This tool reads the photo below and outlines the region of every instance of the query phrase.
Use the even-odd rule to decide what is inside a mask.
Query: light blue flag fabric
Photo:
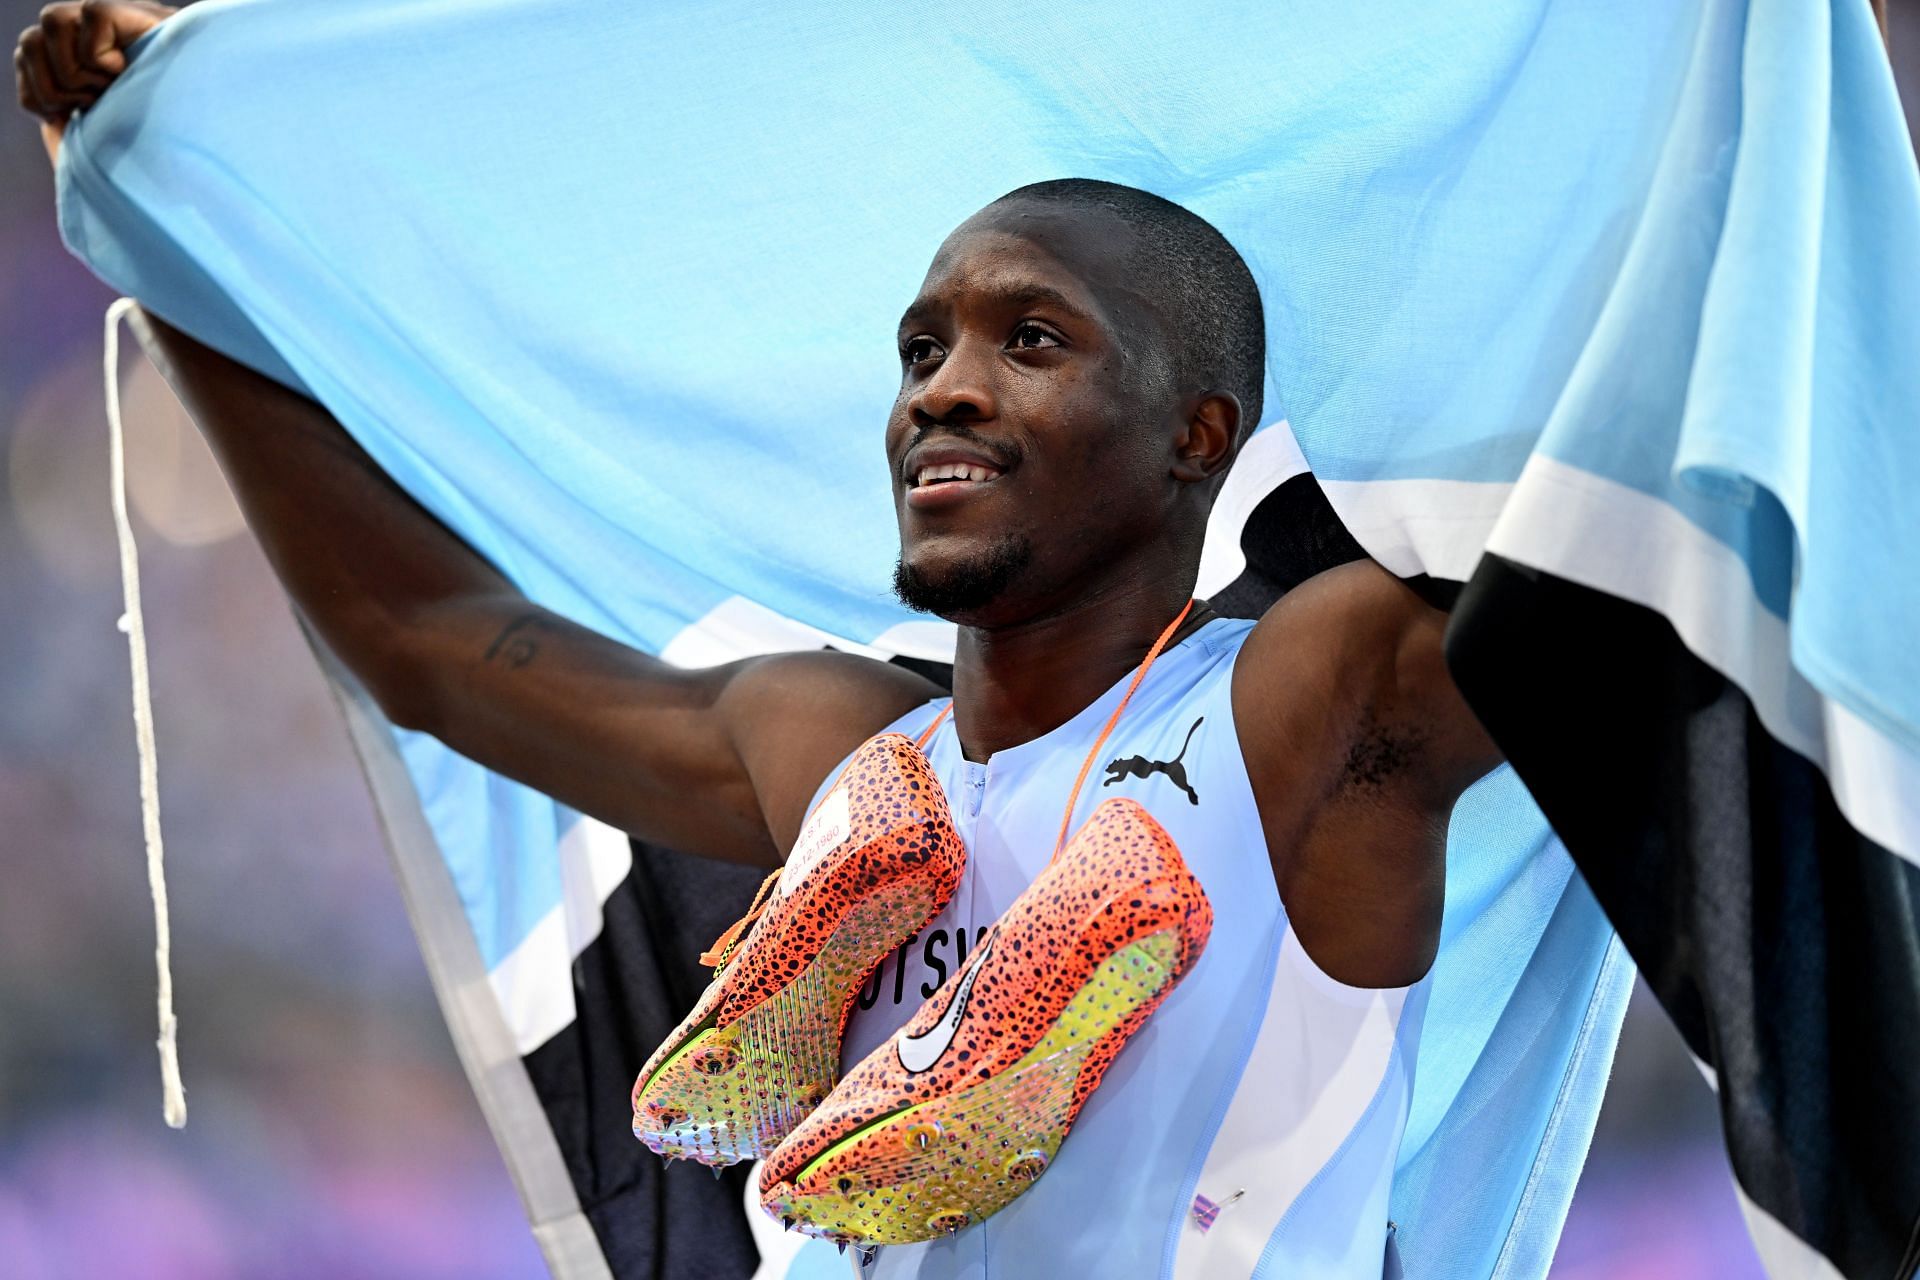
[[[1747,690],[1772,732],[1826,769],[1850,821],[1897,853],[1920,852],[1919,703],[1907,639],[1917,630],[1920,452],[1887,407],[1920,403],[1920,335],[1893,282],[1920,277],[1920,187],[1865,0],[1379,3],[983,3],[956,10],[612,4],[597,0],[206,0],[143,41],[129,74],[69,132],[59,172],[63,235],[100,275],[192,334],[321,399],[397,480],[543,605],[686,664],[824,642],[882,655],[949,658],[952,630],[904,612],[885,589],[896,544],[879,433],[898,377],[891,327],[945,233],[988,200],[1035,179],[1082,175],[1144,187],[1196,210],[1235,242],[1259,279],[1269,318],[1268,414],[1216,513],[1201,590],[1233,581],[1241,526],[1259,498],[1308,465],[1359,543],[1394,572],[1464,580],[1487,549],[1666,612],[1690,648]],[[1394,1205],[1410,1276],[1543,1275],[1589,1138],[1631,976],[1604,919],[1517,779],[1503,771],[1470,793],[1451,830],[1446,923]],[[420,736],[396,739],[507,1038],[463,1046],[481,1071],[505,1071],[574,1018],[566,964],[593,938],[622,847],[602,830]],[[577,1205],[528,1194],[557,1270],[580,1244]],[[526,1114],[482,1091],[512,1162],[546,1140]]]

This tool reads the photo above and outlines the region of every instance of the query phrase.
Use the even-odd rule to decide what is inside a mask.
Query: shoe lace
[[[707,967],[717,969],[725,965],[749,929],[771,903],[771,891],[778,884],[783,868],[776,868],[763,881],[748,910],[742,917],[727,928],[699,958],[699,963]]]

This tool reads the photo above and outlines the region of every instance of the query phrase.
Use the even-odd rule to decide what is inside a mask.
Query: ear
[[[1237,397],[1228,392],[1208,392],[1198,398],[1186,415],[1184,427],[1175,440],[1174,459],[1170,471],[1173,477],[1188,484],[1204,482],[1222,473],[1232,461],[1240,427],[1242,410]]]

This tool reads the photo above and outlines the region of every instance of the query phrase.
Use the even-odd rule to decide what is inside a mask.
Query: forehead
[[[1161,316],[1158,301],[1140,289],[1141,277],[1135,262],[1139,231],[1105,208],[1014,202],[989,205],[954,230],[936,253],[910,315],[929,306],[951,306],[979,300],[1022,299],[1041,293],[1054,293],[1070,306],[1129,334],[1145,323],[1158,329]]]

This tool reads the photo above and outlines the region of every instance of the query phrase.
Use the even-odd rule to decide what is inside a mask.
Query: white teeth
[[[946,480],[983,481],[991,479],[998,473],[988,468],[959,463],[946,463],[921,467],[916,474],[915,487]]]

